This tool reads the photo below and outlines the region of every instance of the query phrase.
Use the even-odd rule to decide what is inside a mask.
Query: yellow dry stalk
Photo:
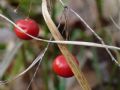
[[[82,72],[79,68],[79,66],[75,63],[73,59],[74,59],[73,55],[69,52],[66,45],[62,44],[58,44],[58,46],[60,50],[65,57],[67,61],[67,62],[74,74],[81,87],[82,90],[91,90],[91,89],[85,77]],[[44,18],[47,25],[55,40],[59,41],[60,40],[64,40],[61,34],[60,34],[58,29],[52,20],[50,14],[48,13],[47,4],[46,0],[42,0],[42,13]]]

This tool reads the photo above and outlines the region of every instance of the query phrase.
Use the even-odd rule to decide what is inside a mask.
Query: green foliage
[[[6,49],[6,45],[1,43],[0,46],[0,50],[5,50]]]
[[[103,8],[102,9],[103,5],[103,0],[96,0],[96,2],[99,14],[100,14],[101,17],[102,15],[102,14],[103,10],[102,12]]]

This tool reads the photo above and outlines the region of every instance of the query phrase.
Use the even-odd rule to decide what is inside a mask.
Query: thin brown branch
[[[70,9],[71,12],[75,14],[86,27],[95,35],[93,36],[97,36],[95,37],[100,41],[102,45],[105,45],[105,43],[101,37],[87,24],[81,16],[72,9],[64,4],[62,0],[59,0],[63,7],[66,8]],[[111,58],[113,62],[114,61],[120,68],[120,64],[115,58],[110,51],[109,48],[105,47],[105,49]]]

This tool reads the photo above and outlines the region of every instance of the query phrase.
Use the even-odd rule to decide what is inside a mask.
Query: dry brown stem
[[[65,57],[67,61],[68,64],[72,70],[74,74],[82,89],[83,90],[91,90],[89,85],[81,70],[80,70],[78,65],[75,63],[73,59],[74,59],[72,55],[68,50],[66,45],[62,44],[58,44],[58,46],[60,50]],[[42,10],[43,16],[47,25],[55,40],[59,41],[60,40],[64,40],[60,33],[59,32],[58,28],[57,28],[51,18],[49,12],[48,14],[47,4],[46,0],[42,0]]]

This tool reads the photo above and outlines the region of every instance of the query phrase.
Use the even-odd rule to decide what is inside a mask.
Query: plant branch
[[[100,44],[91,42],[77,41],[64,41],[60,40],[52,41],[48,40],[35,37],[27,33],[21,28],[17,25],[11,20],[2,14],[0,12],[0,17],[4,18],[6,20],[17,28],[22,32],[29,36],[30,37],[36,40],[45,42],[49,43],[50,41],[50,43],[63,44],[75,45],[79,45],[80,47],[80,45],[85,46],[89,46],[102,48],[106,48],[113,49],[120,50],[120,48],[118,47],[107,45]]]
[[[26,90],[29,90],[30,86],[34,79],[36,75],[39,68],[42,61],[43,56],[40,61],[39,59],[39,62],[33,75],[32,79],[31,79],[29,84]],[[51,43],[48,43],[44,51],[45,53],[47,51],[50,44]],[[52,39],[51,37],[50,40]]]
[[[62,0],[59,0],[63,7],[66,8],[70,9],[70,11],[74,13],[80,20],[80,22],[81,20],[83,24],[92,32],[101,43],[103,45],[105,45],[105,43],[99,35],[86,23],[83,18],[72,9],[64,4]],[[108,48],[109,47],[105,47],[106,50],[110,56],[113,62],[114,61],[120,68],[120,63],[116,60]]]

